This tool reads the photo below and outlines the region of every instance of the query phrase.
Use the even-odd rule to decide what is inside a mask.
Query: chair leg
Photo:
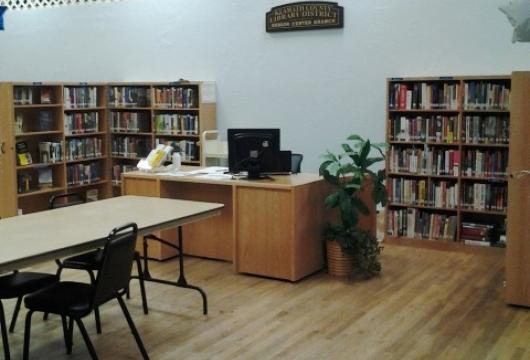
[[[148,308],[145,289],[144,278],[142,269],[141,264],[139,253],[135,252],[135,259],[137,267],[138,276],[140,287],[142,300],[143,310],[144,314],[148,315]]]
[[[8,338],[7,329],[4,312],[3,306],[1,300],[0,302],[0,329],[2,337],[2,340],[4,352],[4,356],[5,360],[10,360],[10,355]]]
[[[137,330],[128,310],[125,303],[120,295],[119,297],[118,295],[117,299],[123,312],[132,333],[136,341],[141,353],[143,357],[143,359],[147,360],[150,358],[149,357],[142,341]]]
[[[67,354],[71,354],[72,347],[71,344],[70,331],[68,327],[67,321],[67,317],[63,315],[61,317],[62,321],[63,333],[65,343],[66,351],[67,349]]]
[[[92,359],[97,360],[98,358],[94,348],[86,330],[86,329],[81,319],[77,318],[75,318],[75,320],[78,326]]]
[[[98,307],[96,307],[94,308],[94,312],[96,327],[97,333],[100,334],[102,333],[100,317],[100,315]],[[93,271],[89,269],[87,269],[90,279],[92,285],[94,285],[96,281],[95,276]]]
[[[23,360],[28,360],[29,356],[30,335],[31,327],[31,318],[33,313],[34,312],[30,310],[27,314],[26,316],[25,325],[24,339],[23,352]]]
[[[12,317],[12,318],[9,330],[10,333],[13,333],[18,315],[20,310],[21,304],[23,297],[21,296],[19,297],[18,297]]]
[[[70,342],[70,346],[68,350],[68,354],[71,354],[73,345],[73,328],[74,318],[72,317],[69,318],[68,329],[68,334]]]
[[[97,334],[101,334],[102,333],[101,324],[99,308],[97,307],[94,308],[94,313],[96,326]]]

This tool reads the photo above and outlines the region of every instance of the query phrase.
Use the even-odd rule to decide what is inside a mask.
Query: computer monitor
[[[280,151],[280,129],[262,129],[249,128],[245,129],[227,129],[229,171],[233,173],[239,173],[246,170],[249,179],[260,179],[262,174],[282,172],[291,167],[286,166],[285,162],[286,154]]]

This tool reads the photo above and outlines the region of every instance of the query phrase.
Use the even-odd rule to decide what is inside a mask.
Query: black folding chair
[[[95,273],[100,269],[102,260],[102,249],[96,249],[91,251],[67,258],[62,261],[56,259],[57,267],[58,265],[57,275],[59,278],[64,268],[65,269],[71,269],[88,271],[91,283],[94,283],[95,279]],[[85,199],[80,193],[68,193],[54,196],[50,200],[50,208],[53,209],[61,207],[71,206],[85,203]],[[142,273],[139,253],[135,253],[135,259],[139,276],[138,275],[144,313],[148,313],[147,301]],[[99,335],[102,331],[99,309],[96,307],[94,311],[96,326],[96,330]],[[45,314],[45,318],[47,318],[47,314]]]
[[[102,251],[102,262],[94,283],[90,284],[66,281],[57,283],[25,297],[24,301],[28,312],[26,317],[25,328],[23,359],[27,360],[29,356],[30,335],[31,327],[31,319],[34,312],[42,312],[60,315],[63,323],[63,334],[68,354],[72,352],[73,322],[75,321],[82,335],[92,360],[98,358],[82,320],[98,307],[113,299],[117,299],[144,359],[149,359],[148,355],[123,299],[129,284],[133,262],[135,258],[135,246],[137,234],[137,224],[131,223],[112,230]]]
[[[10,358],[10,353],[5,315],[1,300],[6,299],[11,299],[16,298],[17,300],[10,324],[9,332],[13,333],[23,297],[28,294],[57,282],[57,277],[52,274],[48,274],[32,272],[20,272],[16,271],[11,274],[0,277],[0,323],[4,353],[4,359],[9,360]]]

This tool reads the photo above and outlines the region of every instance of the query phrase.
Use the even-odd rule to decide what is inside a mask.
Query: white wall
[[[267,34],[264,29],[265,13],[273,6],[291,1],[223,0],[125,0],[119,2],[22,11],[8,11],[5,16],[6,31],[0,31],[0,81],[167,81],[182,78],[197,80],[216,80],[218,89],[218,126],[223,130],[229,127],[280,127],[282,131],[282,147],[305,154],[303,167],[306,171],[318,169],[319,157],[327,148],[334,149],[349,133],[358,133],[378,141],[384,138],[385,114],[385,78],[390,76],[481,74],[499,74],[530,69],[530,44],[511,44],[511,26],[497,7],[507,0],[339,0],[345,11],[345,29]]]

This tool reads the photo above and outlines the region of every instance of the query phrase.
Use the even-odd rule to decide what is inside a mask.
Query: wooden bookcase
[[[200,132],[216,128],[216,105],[211,93],[205,98],[202,94],[204,83],[183,81],[172,83],[0,83],[0,203],[0,217],[15,216],[19,208],[24,214],[47,209],[51,195],[68,192],[77,192],[94,195],[95,190],[99,199],[120,194],[120,170],[116,179],[116,170],[133,168],[141,156],[145,156],[159,141],[174,143],[184,141],[195,143],[195,157],[181,161],[186,165],[200,165]],[[195,129],[186,133],[177,127],[166,133],[157,130],[154,121],[158,114],[193,116]],[[40,143],[53,143],[61,145],[60,157],[41,159]],[[17,165],[16,143],[25,143],[33,163],[26,165]],[[127,148],[116,151],[115,144],[120,138]],[[39,175],[44,174],[48,176],[41,176],[41,180],[52,177],[51,183],[39,183]],[[186,89],[189,101],[182,103],[182,90]],[[161,97],[163,90],[173,98]],[[135,124],[130,117],[140,115]],[[19,189],[19,184],[25,185]]]
[[[512,77],[512,83],[511,110],[509,176],[508,215],[506,265],[506,302],[516,305],[530,306],[530,233],[529,229],[530,211],[530,164],[530,158],[529,154],[530,148],[530,72],[513,72]]]
[[[471,76],[411,78],[387,78],[387,123],[386,140],[390,147],[386,164],[387,174],[387,187],[390,201],[386,208],[385,226],[386,230],[385,242],[443,249],[469,249],[474,251],[482,246],[465,245],[462,236],[462,223],[493,224],[498,228],[505,228],[507,208],[507,173],[509,141],[508,134],[502,131],[511,123],[508,101],[512,78],[508,76]]]
[[[85,192],[90,189],[97,189],[98,198],[109,197],[110,191],[107,166],[104,155],[107,144],[106,118],[104,100],[104,85],[98,84],[76,83],[61,84],[57,83],[1,83],[0,88],[0,114],[5,154],[1,157],[6,166],[2,166],[1,183],[6,184],[6,202],[2,201],[1,212],[4,216],[12,216],[17,214],[17,208],[24,214],[47,209],[50,195],[67,192]],[[80,147],[75,159],[66,157],[66,146],[73,141],[83,142],[87,139],[98,139],[103,149],[99,156],[88,158],[84,156],[85,148]],[[82,116],[88,112],[92,112],[98,115],[98,128],[90,132],[81,129],[73,133],[67,130],[65,122],[69,116]],[[24,144],[31,157],[31,164],[20,164],[17,160],[17,145]],[[76,183],[69,182],[70,167],[78,167]],[[81,167],[95,162],[100,169],[98,179],[94,180],[96,165],[92,165],[91,172]],[[77,89],[76,95],[72,94],[76,102],[71,104],[65,96],[69,89]],[[92,89],[93,105],[88,103],[88,88]]]
[[[204,82],[186,82],[126,83],[108,83],[108,105],[111,141],[113,191],[116,196],[121,192],[121,173],[132,170],[140,158],[145,156],[159,143],[170,144],[179,148],[183,165],[190,165],[201,166],[201,160],[200,134],[206,130],[216,129],[216,102],[204,101],[203,90]],[[126,144],[132,145],[127,148]]]

